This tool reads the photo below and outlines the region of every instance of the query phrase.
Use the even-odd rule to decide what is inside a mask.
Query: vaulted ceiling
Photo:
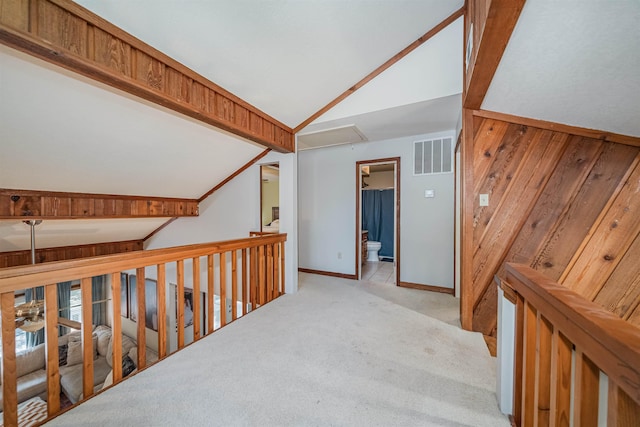
[[[193,0],[153,0],[119,1],[79,0],[79,4],[180,62],[293,129],[463,6],[463,0],[306,0],[219,0],[212,2]],[[264,147],[9,48],[0,44],[0,188],[192,198],[198,198],[262,151]],[[640,66],[640,7],[636,1],[617,1],[612,6],[596,0],[587,0],[578,7],[547,0],[527,2],[482,107],[506,113],[632,135],[640,136],[640,84],[636,73]],[[300,135],[355,124],[368,141],[453,129],[460,118],[463,64],[462,19],[458,19],[350,96],[300,130]],[[120,234],[80,232],[97,226],[75,220],[48,228],[46,246],[125,240]],[[20,222],[4,222],[0,228],[0,252],[29,248],[28,227],[18,231]],[[161,220],[132,220],[128,239],[144,238]]]

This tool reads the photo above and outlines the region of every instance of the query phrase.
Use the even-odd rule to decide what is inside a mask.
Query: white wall
[[[383,141],[337,146],[314,150],[301,151],[298,155],[299,221],[299,267],[345,274],[355,274],[356,161],[393,157],[401,157],[401,262],[400,281],[453,288],[453,242],[454,214],[453,210],[454,174],[446,174],[426,176],[413,176],[413,141],[453,135],[453,131],[445,133],[422,135]],[[435,189],[435,198],[428,199],[423,196],[426,189]]]
[[[271,152],[257,164],[253,165],[210,196],[201,203],[198,217],[180,218],[170,224],[146,242],[145,249],[151,249],[248,237],[250,231],[258,231],[260,227],[260,189],[261,183],[260,164],[280,163],[280,231],[288,234],[285,246],[285,277],[286,291],[290,293],[297,291],[297,225],[296,198],[297,185],[296,172],[297,168],[296,154],[283,154]],[[167,280],[175,275],[175,267],[167,265]],[[190,274],[185,274],[185,287],[192,287]],[[204,272],[207,267],[201,266]]]

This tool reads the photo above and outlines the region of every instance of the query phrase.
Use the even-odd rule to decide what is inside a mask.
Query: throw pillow
[[[103,384],[102,389],[103,390],[107,388],[112,385],[113,385],[113,370],[111,370],[107,376]]]
[[[123,378],[127,376],[132,372],[134,371],[136,367],[132,359],[127,355],[125,355],[122,360],[122,374]]]
[[[63,366],[67,365],[67,356],[68,346],[66,343],[65,345],[61,345],[58,349],[59,353],[59,366]]]
[[[83,359],[82,345],[80,341],[69,341],[68,345],[67,354],[67,365],[70,366],[77,364],[82,363]]]
[[[107,356],[108,347],[111,337],[111,329],[102,330],[96,330],[95,334],[96,333],[98,337],[98,347],[97,349],[100,356]]]

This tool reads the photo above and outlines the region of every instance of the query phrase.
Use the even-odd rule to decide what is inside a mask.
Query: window
[[[16,331],[15,339],[15,343],[16,353],[23,351],[27,349],[27,333],[21,329],[17,328]],[[0,348],[1,350],[1,345]]]
[[[81,290],[79,286],[78,287],[72,288],[70,294],[70,320],[80,322],[82,321],[82,307]]]
[[[447,173],[452,173],[453,157],[452,143],[453,139],[450,137],[437,139],[414,142],[414,175],[421,175]]]

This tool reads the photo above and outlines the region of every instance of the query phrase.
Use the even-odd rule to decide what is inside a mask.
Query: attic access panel
[[[364,134],[354,125],[347,125],[339,127],[298,135],[298,150],[305,150],[330,146],[364,142],[368,140]]]

